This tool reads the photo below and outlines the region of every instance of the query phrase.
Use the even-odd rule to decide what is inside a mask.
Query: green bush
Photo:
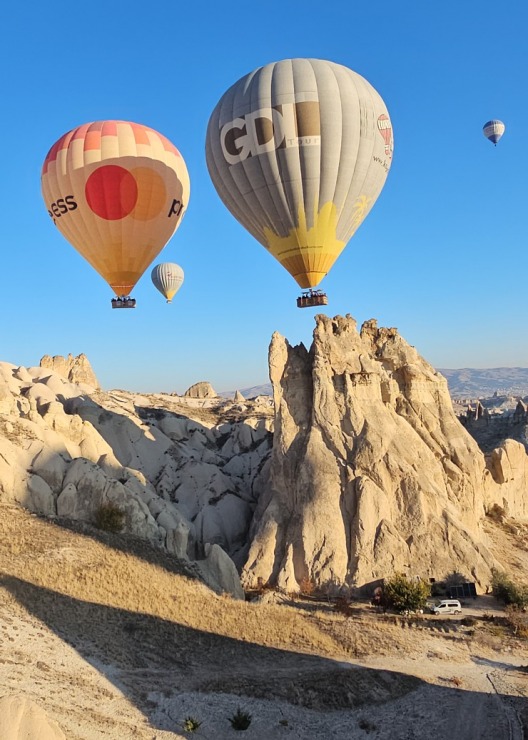
[[[383,592],[383,597],[386,604],[400,613],[406,611],[415,611],[424,608],[429,597],[431,589],[430,584],[422,579],[410,580],[403,573],[396,573],[393,577],[384,581]]]
[[[520,585],[515,583],[504,573],[494,570],[492,573],[492,591],[495,598],[507,605],[514,605],[520,608],[528,606],[528,587],[524,585]]]
[[[95,523],[96,527],[106,532],[117,533],[123,530],[125,513],[117,506],[110,502],[101,504],[95,513]]]

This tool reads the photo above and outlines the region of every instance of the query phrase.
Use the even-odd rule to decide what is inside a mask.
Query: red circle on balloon
[[[136,205],[138,194],[138,189],[136,180],[132,174],[124,168],[116,165],[103,165],[98,168],[88,177],[85,188],[85,195],[89,206],[94,213],[105,220],[119,220],[130,214]]]

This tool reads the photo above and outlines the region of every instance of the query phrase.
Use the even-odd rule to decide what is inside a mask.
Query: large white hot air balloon
[[[178,265],[174,263],[162,263],[155,266],[151,273],[151,278],[154,285],[162,294],[167,299],[167,303],[171,303],[172,299],[183,283],[184,277],[183,269]]]
[[[392,162],[393,134],[389,114],[381,97],[363,77],[342,65],[318,59],[289,59],[263,66],[242,78],[223,95],[210,117],[206,141],[207,166],[216,190],[226,206],[237,219],[288,271],[302,288],[314,288],[324,278],[347,243],[370,211],[382,189]]]

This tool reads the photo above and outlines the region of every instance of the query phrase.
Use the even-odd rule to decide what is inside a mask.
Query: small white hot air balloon
[[[180,288],[184,279],[184,273],[182,268],[178,265],[174,263],[161,263],[154,267],[151,274],[151,278],[154,285],[162,294],[167,299],[167,303],[171,303],[174,296]]]
[[[496,145],[504,133],[505,129],[505,124],[501,121],[497,119],[493,119],[484,124],[483,129],[483,133],[485,137],[495,145]]]

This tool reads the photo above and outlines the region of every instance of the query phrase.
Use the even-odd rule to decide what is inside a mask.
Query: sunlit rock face
[[[143,395],[118,391],[106,393],[97,391],[85,372],[78,383],[71,381],[71,356],[62,363],[51,357],[38,368],[24,368],[0,362],[0,502],[18,504],[42,515],[95,523],[99,508],[112,504],[123,514],[123,531],[140,537],[182,558],[200,561],[200,573],[215,590],[226,590],[240,598],[240,584],[235,588],[233,560],[241,563],[247,553],[248,528],[258,499],[266,485],[272,442],[273,408],[248,401],[242,414],[240,405],[219,398],[200,401],[161,394]]]
[[[394,329],[378,328],[374,320],[366,322],[358,333],[354,318],[317,316],[311,350],[301,345],[293,347],[278,333],[273,336],[269,351],[270,378],[273,384],[276,418],[269,487],[260,499],[250,533],[251,548],[241,577],[246,586],[270,582],[288,590],[297,590],[304,578],[321,585],[365,585],[397,570],[412,575],[440,578],[456,569],[483,584],[488,582],[493,562],[486,545],[480,522],[491,503],[511,501],[510,514],[526,515],[526,496],[518,495],[527,473],[527,457],[518,458],[519,449],[495,454],[492,477],[480,449],[455,416],[445,380]]]
[[[217,394],[216,392],[210,383],[205,381],[201,381],[193,385],[186,390],[184,394],[185,397],[202,399],[209,398],[216,398]]]
[[[84,353],[74,357],[70,353],[66,358],[62,356],[56,356],[52,357],[48,355],[41,358],[40,367],[50,369],[62,376],[73,383],[87,385],[96,389],[100,388],[98,381],[88,359]]]
[[[19,505],[46,516],[95,524],[100,508],[111,504],[122,513],[123,532],[141,537],[179,557],[197,562],[196,569],[213,589],[242,597],[233,562],[247,588],[264,581],[294,592],[306,578],[321,586],[363,586],[399,570],[415,576],[441,578],[454,569],[487,586],[493,563],[481,525],[485,512],[498,503],[510,517],[528,518],[528,459],[523,444],[508,440],[485,457],[455,415],[445,381],[394,329],[378,328],[375,321],[366,322],[359,333],[353,318],[318,316],[311,348],[293,347],[278,333],[273,336],[269,351],[269,365],[274,397],[229,400],[217,396],[150,394],[97,390],[95,376],[88,382],[88,360],[49,358],[42,366],[26,368],[0,362],[0,503]],[[83,373],[72,375],[73,366],[84,368]]]

